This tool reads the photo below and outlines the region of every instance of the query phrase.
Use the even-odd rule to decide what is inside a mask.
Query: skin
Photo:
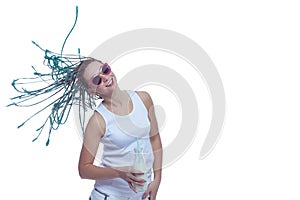
[[[98,112],[94,112],[88,123],[86,128],[78,166],[80,177],[84,179],[102,180],[116,178],[121,178],[128,182],[129,187],[136,192],[134,185],[143,185],[146,181],[135,176],[140,175],[144,173],[142,173],[132,168],[132,166],[123,166],[116,168],[105,168],[94,165],[94,160],[98,149],[99,143],[105,132],[105,122],[102,116]],[[88,90],[89,93],[93,95],[100,95],[103,99],[103,105],[114,113],[120,115],[125,115],[131,112],[133,108],[133,106],[130,98],[126,91],[123,91],[118,87],[117,80],[113,72],[106,75],[100,74],[102,80],[101,84],[97,86],[90,84]],[[154,155],[154,163],[153,165],[154,177],[153,181],[149,184],[148,188],[144,193],[142,197],[144,200],[149,194],[151,200],[155,200],[161,180],[162,156],[162,146],[157,123],[153,107],[153,102],[150,95],[146,92],[142,91],[138,91],[137,93],[143,102],[148,111],[148,116],[150,123],[150,139]],[[101,68],[101,63],[94,61],[88,65],[83,75],[85,80],[89,82],[91,78],[98,74]],[[106,87],[112,78],[113,83],[110,87]]]

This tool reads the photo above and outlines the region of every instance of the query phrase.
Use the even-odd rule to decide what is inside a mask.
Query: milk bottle
[[[133,168],[136,170],[140,171],[144,173],[143,175],[136,175],[136,177],[143,179],[147,181],[147,171],[146,162],[139,144],[139,140],[137,138],[137,151],[135,155],[135,158]],[[145,191],[147,188],[147,182],[145,182],[143,186],[137,185],[135,185],[135,189],[139,192]]]

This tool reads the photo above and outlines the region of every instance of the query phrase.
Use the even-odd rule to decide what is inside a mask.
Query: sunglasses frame
[[[92,79],[89,80],[89,84],[91,85],[98,86],[102,83],[102,78],[101,80],[100,74],[105,75],[107,75],[111,73],[111,68],[109,64],[108,63],[104,63],[101,67],[101,69],[98,74],[97,74],[90,78]],[[98,84],[96,84],[95,85],[94,80],[96,77],[100,77],[98,78],[100,79]],[[103,72],[103,68],[106,66],[107,66],[108,72]]]

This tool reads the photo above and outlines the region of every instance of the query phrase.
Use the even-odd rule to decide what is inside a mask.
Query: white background
[[[163,170],[163,178],[157,199],[201,199],[210,200],[229,199],[233,200],[262,199],[299,199],[300,173],[299,154],[300,150],[299,121],[300,106],[299,79],[300,28],[299,23],[300,15],[297,1],[286,0],[276,1],[259,0],[249,1],[171,1],[167,0],[137,1],[63,1],[54,0],[50,1],[2,1],[0,9],[1,31],[1,107],[1,166],[0,177],[1,185],[0,199],[87,199],[93,185],[93,181],[80,179],[77,170],[77,166],[81,143],[72,120],[58,131],[53,134],[50,146],[45,146],[46,135],[34,143],[30,143],[35,135],[34,130],[36,126],[29,125],[19,129],[15,128],[31,113],[20,108],[4,107],[10,103],[9,98],[16,94],[10,85],[13,79],[31,73],[30,65],[40,65],[42,53],[30,43],[32,39],[46,48],[59,52],[64,39],[73,24],[75,13],[75,6],[79,5],[79,17],[77,26],[68,41],[65,51],[69,53],[77,53],[77,48],[81,47],[81,53],[87,55],[104,41],[120,33],[140,28],[163,28],[181,33],[198,43],[208,54],[215,64],[224,84],[226,96],[226,118],[221,138],[212,153],[202,161],[198,159],[201,146],[209,123],[209,101],[202,101],[201,107],[207,114],[207,119],[202,112],[199,133],[191,147],[181,159]],[[171,141],[165,133],[162,137],[167,143]],[[158,102],[159,98],[154,95],[154,101]],[[203,92],[203,100],[207,98]]]

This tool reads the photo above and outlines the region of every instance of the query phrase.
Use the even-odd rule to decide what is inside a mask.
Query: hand
[[[142,198],[144,200],[149,194],[150,196],[150,200],[156,200],[156,197],[160,183],[160,181],[155,180],[149,184],[147,189],[143,195]]]
[[[135,177],[138,175],[143,175],[144,173],[140,171],[136,170],[131,167],[116,167],[118,168],[113,168],[116,169],[118,171],[119,175],[119,177],[128,182],[129,187],[136,193],[137,193],[137,190],[135,189],[135,185],[138,185],[143,186],[145,184],[146,180],[139,178]]]

